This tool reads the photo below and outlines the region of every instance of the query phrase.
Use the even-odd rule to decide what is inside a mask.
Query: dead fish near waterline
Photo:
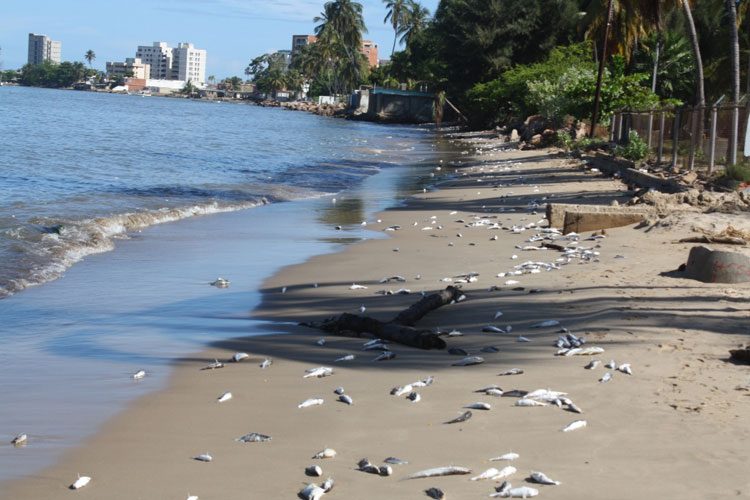
[[[497,472],[497,474],[491,479],[496,480],[508,477],[516,473],[517,471],[516,467],[511,466],[507,466]]]
[[[416,403],[420,401],[421,401],[421,396],[419,393],[415,392],[411,392],[407,397],[411,402]]]
[[[452,364],[452,366],[468,366],[480,364],[484,363],[484,359],[479,356],[468,356]]]
[[[385,463],[395,465],[405,465],[409,463],[408,461],[404,460],[394,457],[388,457],[382,461]]]
[[[530,475],[530,479],[534,482],[541,484],[550,485],[560,485],[562,482],[550,479],[547,475],[542,472],[532,472]]]
[[[380,354],[380,355],[373,359],[373,361],[382,361],[394,359],[396,356],[395,352],[389,351],[385,351]]]
[[[146,375],[146,374],[145,370],[139,370],[132,375],[132,377],[134,380],[138,380],[143,379]]]
[[[605,364],[605,367],[609,369],[613,369],[613,370],[617,368],[617,365],[615,361],[614,360],[610,360],[609,362]]]
[[[305,370],[306,374],[302,378],[320,378],[332,375],[334,370],[330,367],[321,366],[321,367],[312,368]]]
[[[324,459],[333,458],[338,454],[335,450],[330,448],[326,448],[312,456],[313,459]]]
[[[548,403],[543,402],[532,399],[522,398],[515,402],[515,406],[522,407],[535,407],[548,406]]]
[[[511,498],[529,498],[538,496],[539,492],[537,489],[525,486],[521,486],[523,487],[511,488],[506,491],[502,493],[495,493],[490,495],[490,497]]]
[[[342,387],[337,387],[333,392],[338,395],[341,395],[345,393],[345,389]]]
[[[417,387],[426,387],[432,385],[434,382],[434,378],[433,376],[429,376],[424,379],[413,382],[409,385],[411,385],[416,388]]]
[[[583,428],[587,426],[587,421],[585,420],[577,420],[569,424],[564,428],[563,427],[562,432],[568,432]]]
[[[230,392],[224,392],[218,399],[217,397],[217,402],[222,403],[231,400],[233,397],[232,393]]]
[[[438,488],[433,487],[426,490],[425,489],[425,494],[429,497],[435,500],[445,500],[446,496],[444,492]]]
[[[519,336],[517,339],[518,342],[531,342],[531,339],[528,338],[524,336]]]
[[[193,460],[204,462],[212,462],[213,458],[209,453],[203,453],[205,454],[200,454],[191,458],[195,459]]]
[[[322,496],[326,494],[326,490],[317,485],[313,483],[310,483],[298,493],[299,498],[303,500],[318,500],[322,498]]]
[[[464,408],[482,410],[491,410],[491,405],[487,403],[481,402],[473,402],[462,407]]]
[[[355,359],[355,355],[351,354],[347,354],[334,360],[334,362],[338,362],[351,361]]]
[[[451,355],[464,356],[468,356],[469,354],[466,350],[459,348],[453,347],[448,349],[448,354]]]
[[[388,345],[379,340],[374,343],[370,343],[366,344],[362,347],[362,350],[366,351],[375,350],[386,350],[388,349]]]
[[[472,412],[467,410],[467,411],[460,415],[460,416],[453,419],[449,421],[445,422],[445,424],[449,424],[460,423],[464,422],[468,420],[472,417]]]
[[[488,325],[482,328],[482,332],[493,333],[501,333],[505,335],[506,331],[496,326],[492,325]]]
[[[27,444],[28,438],[27,434],[23,433],[24,434],[19,434],[14,437],[10,442],[13,446],[18,446],[16,447],[24,446]]]
[[[321,346],[325,346],[326,342],[326,339],[324,338],[319,338],[315,343],[316,345]]]
[[[244,352],[237,352],[232,356],[231,360],[234,362],[240,362],[248,358],[249,358],[249,354]]]
[[[612,376],[610,372],[605,372],[605,373],[599,381],[600,383],[604,383],[609,382],[612,378]]]
[[[405,277],[398,275],[397,275],[389,277],[385,277],[380,280],[379,279],[379,283],[389,283],[394,281],[397,282],[405,282],[407,281]]]
[[[398,397],[410,392],[413,390],[413,386],[410,384],[408,384],[404,386],[395,387],[391,389],[390,394]]]
[[[261,369],[266,369],[271,366],[273,362],[271,359],[267,358],[259,364]]]
[[[489,468],[480,474],[470,479],[472,481],[476,481],[480,480],[491,479],[498,475],[500,471],[498,469],[494,468]]]
[[[524,373],[524,370],[519,368],[514,368],[507,370],[504,372],[499,373],[498,376],[504,376],[519,375]]]
[[[558,320],[547,320],[531,325],[531,328],[544,328],[558,326],[561,324]]]
[[[351,290],[358,290],[365,289],[369,288],[367,286],[359,285],[355,283],[354,283],[348,288]]]
[[[209,283],[209,285],[219,288],[226,288],[230,285],[230,281],[222,277],[218,277],[215,281]]]
[[[304,401],[297,406],[300,409],[318,405],[322,405],[324,402],[324,400],[320,398],[311,398]]]
[[[438,477],[454,475],[463,475],[471,473],[471,469],[458,466],[445,466],[443,467],[439,467],[423,470],[412,474],[405,479],[416,479],[434,477]]]
[[[212,370],[222,368],[225,366],[224,363],[220,362],[216,359],[215,358],[214,362],[209,363],[209,364],[202,368],[200,369],[203,370]]]
[[[323,471],[321,467],[316,465],[314,465],[305,468],[305,474],[308,476],[318,477],[322,476]]]
[[[342,402],[348,405],[353,405],[353,399],[349,396],[345,394],[343,394],[339,396],[338,401]]]
[[[75,490],[82,488],[90,483],[90,482],[92,478],[88,476],[81,476],[79,475],[77,479],[71,484],[69,488]]]
[[[503,395],[505,397],[515,397],[522,398],[528,394],[528,391],[516,389],[514,389],[509,391],[505,391]]]
[[[512,461],[517,459],[521,456],[519,454],[512,452],[510,452],[503,455],[496,457],[490,459],[490,461]]]
[[[270,436],[254,432],[252,432],[235,439],[235,441],[240,442],[248,443],[255,442],[266,442],[272,439]]]
[[[494,346],[485,346],[480,349],[481,352],[486,353],[496,353],[500,351],[500,349]]]
[[[632,375],[632,371],[631,366],[629,363],[625,363],[618,366],[617,370],[623,373],[630,375]]]
[[[601,361],[599,360],[593,360],[587,364],[584,368],[589,370],[594,369],[596,369],[601,363]]]

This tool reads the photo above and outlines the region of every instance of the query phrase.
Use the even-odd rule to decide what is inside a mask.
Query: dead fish
[[[337,387],[333,392],[338,395],[340,395],[344,394],[345,391],[343,387]]]
[[[237,352],[231,358],[233,362],[240,362],[248,358],[249,358],[249,354],[244,352]]]
[[[462,407],[464,408],[482,410],[491,410],[491,405],[487,403],[481,402],[475,402],[464,406]]]
[[[576,430],[587,426],[587,421],[585,420],[576,420],[569,424],[564,428],[563,427],[562,432],[568,432]]]
[[[499,352],[499,349],[497,347],[493,346],[488,346],[480,348],[482,349],[479,350],[484,353],[495,353]]]
[[[391,389],[390,394],[398,397],[410,392],[413,390],[413,386],[410,384],[406,384],[408,385],[397,387],[395,387]]]
[[[505,397],[517,397],[522,398],[528,394],[528,391],[527,391],[515,389],[509,391],[505,391],[503,395]]]
[[[273,361],[270,359],[266,358],[259,365],[261,369],[266,369],[272,365]]]
[[[461,423],[466,421],[472,417],[472,412],[468,410],[458,417],[455,418],[444,423],[448,424]]]
[[[212,370],[222,368],[225,366],[224,363],[220,362],[216,359],[211,363],[200,369],[203,370]]]
[[[531,328],[544,328],[558,326],[561,324],[558,320],[545,320],[547,321],[542,321],[542,322],[531,325]]]
[[[425,489],[425,494],[429,497],[435,500],[445,500],[446,498],[445,493],[441,490],[438,488],[433,487],[426,490]]]
[[[500,389],[490,389],[484,392],[486,393],[484,394],[496,397],[500,397],[504,394],[502,390]]]
[[[381,466],[377,469],[379,470],[379,475],[384,477],[391,476],[393,473],[393,468],[387,465],[383,465],[385,466]]]
[[[498,376],[504,376],[519,375],[524,373],[524,370],[519,368],[513,368],[498,374]]]
[[[503,455],[496,457],[490,459],[490,461],[512,461],[517,459],[521,456],[519,454],[512,452],[510,452]]]
[[[382,461],[385,463],[395,465],[405,465],[409,463],[408,461],[404,460],[394,457],[388,457]]]
[[[424,470],[414,473],[407,477],[406,479],[416,479],[432,477],[437,477],[455,475],[463,475],[471,473],[471,469],[458,466],[444,466]]]
[[[482,388],[475,391],[473,392],[480,393],[486,393],[491,390],[501,390],[500,386],[494,384]]]
[[[523,336],[519,336],[517,339],[518,342],[531,342],[531,339],[528,338]]]
[[[503,481],[503,483],[495,488],[496,492],[500,494],[503,494],[509,491],[512,487],[511,483],[508,481]]]
[[[447,350],[448,354],[452,355],[467,356],[470,354],[465,350],[460,348],[456,348],[454,347]]]
[[[610,372],[605,372],[605,373],[599,381],[600,383],[604,383],[609,382],[612,378],[612,376]]]
[[[389,283],[393,281],[400,282],[406,282],[406,278],[402,276],[398,275],[383,278],[378,282],[381,283]]]
[[[543,402],[532,399],[522,398],[515,402],[515,406],[524,407],[531,407],[548,406],[548,403]]]
[[[248,443],[255,442],[263,442],[270,441],[272,438],[269,436],[254,432],[252,432],[235,439],[235,441],[240,442]]]
[[[584,368],[589,370],[594,369],[596,369],[601,363],[601,361],[599,360],[593,360],[587,364]]]
[[[362,285],[359,285],[355,283],[348,288],[351,290],[356,290],[367,289],[367,287]]]
[[[328,479],[321,484],[321,487],[326,493],[331,491],[334,485],[334,481],[333,478],[329,477]]]
[[[505,335],[506,331],[496,326],[492,325],[488,325],[482,328],[482,332],[493,333],[501,333]]]
[[[330,448],[326,448],[312,456],[313,459],[324,459],[333,458],[338,454],[335,450]]]
[[[310,483],[297,494],[303,500],[317,500],[321,499],[326,492],[324,489],[313,483]]]
[[[411,392],[407,397],[407,399],[408,399],[414,403],[421,401],[421,396],[419,393],[415,392]]]
[[[477,356],[468,356],[452,364],[452,366],[469,366],[484,363],[484,358]]]
[[[135,380],[143,379],[146,375],[146,374],[145,370],[139,370],[132,375],[132,378]]]
[[[609,369],[613,369],[613,370],[617,368],[617,365],[615,361],[614,360],[610,360],[606,365],[605,363],[605,367]]]
[[[208,283],[212,286],[214,286],[218,288],[226,288],[230,285],[230,281],[222,277],[218,277],[215,281]]]
[[[327,342],[325,338],[320,338],[314,343],[319,346],[325,346],[326,342]]]
[[[378,342],[370,344],[365,344],[362,349],[362,350],[366,351],[373,350],[386,350],[388,349],[388,345],[380,341],[376,341]]]
[[[224,392],[218,399],[217,397],[217,402],[222,403],[232,399],[233,397],[232,393],[230,392]]]
[[[320,378],[332,375],[333,373],[333,368],[329,367],[322,366],[320,367],[312,368],[305,370],[306,374],[302,378]]]
[[[209,453],[203,453],[192,458],[195,460],[205,462],[210,462],[214,459],[213,458]]]
[[[516,473],[517,471],[516,467],[511,466],[507,466],[497,472],[497,474],[491,479],[496,480],[508,477]]]
[[[320,466],[314,465],[305,468],[305,473],[307,476],[318,477],[322,476],[322,469]]]
[[[319,398],[311,398],[304,401],[298,405],[298,408],[303,409],[301,408],[306,408],[311,406],[322,405],[324,402],[324,400]]]
[[[531,472],[530,479],[534,482],[541,484],[550,485],[558,485],[562,483],[559,481],[555,481],[551,479],[542,472]]]
[[[411,383],[412,386],[416,388],[417,387],[426,387],[432,385],[434,381],[434,377],[433,376],[429,376],[424,379]]]
[[[362,458],[364,459],[359,460],[357,464],[359,470],[365,472],[378,475],[381,473],[378,467],[370,463],[367,458]]]
[[[470,479],[471,481],[475,481],[489,479],[493,478],[498,475],[500,471],[498,469],[494,468],[489,468],[480,474]]]
[[[15,446],[23,446],[27,444],[28,438],[27,434],[23,433],[24,434],[19,434],[14,437],[11,441],[10,443]]]
[[[582,350],[576,354],[579,355],[593,355],[600,354],[604,352],[604,349],[600,347],[594,346],[590,346],[580,349]]]
[[[90,483],[91,479],[91,477],[87,476],[81,476],[79,475],[75,482],[71,484],[69,488],[75,490],[82,488]]]
[[[349,396],[345,394],[343,394],[339,396],[338,401],[345,403],[348,405],[353,405],[353,399]]]
[[[629,363],[625,363],[618,366],[617,370],[623,373],[630,375],[632,375],[632,371],[631,366]]]
[[[572,402],[570,402],[566,404],[566,408],[567,410],[575,413],[581,414],[584,412],[579,407]]]
[[[490,495],[491,497],[512,498],[529,498],[538,496],[539,492],[537,489],[525,486],[521,486],[523,487],[511,488],[503,493],[497,493]]]
[[[353,354],[347,354],[347,355],[340,357],[334,360],[334,362],[352,361],[353,359],[354,361],[355,357]]]
[[[554,401],[554,400],[567,395],[567,393],[559,391],[555,391],[548,389],[537,389],[526,394],[525,398],[533,399],[550,402]]]
[[[373,359],[373,361],[379,361],[390,360],[394,359],[396,356],[395,352],[389,351],[385,351],[380,354],[380,355]]]

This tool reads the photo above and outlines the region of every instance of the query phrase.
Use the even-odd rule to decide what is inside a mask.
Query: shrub
[[[734,165],[730,165],[726,167],[724,176],[730,179],[740,182],[750,182],[750,162],[747,160],[743,161]]]
[[[636,131],[630,131],[627,145],[622,146],[618,146],[614,149],[616,155],[632,161],[639,161],[644,159],[648,154],[648,145],[639,135]]]

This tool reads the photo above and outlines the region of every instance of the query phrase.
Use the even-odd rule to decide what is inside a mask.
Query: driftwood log
[[[336,335],[349,336],[360,336],[364,334],[369,334],[384,340],[422,349],[445,349],[446,342],[431,330],[418,329],[413,326],[428,313],[445,305],[462,301],[466,297],[458,287],[448,286],[445,290],[426,296],[408,308],[400,312],[393,320],[385,322],[369,317],[346,313],[318,322],[305,322],[300,325],[322,330]]]

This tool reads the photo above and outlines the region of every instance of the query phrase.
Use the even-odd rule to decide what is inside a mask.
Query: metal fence
[[[627,144],[631,131],[635,131],[648,144],[650,156],[656,160],[657,164],[691,170],[698,169],[712,172],[727,165],[743,159],[746,131],[750,117],[750,101],[744,103],[745,97],[737,104],[722,104],[723,97],[712,106],[700,107],[686,107],[653,109],[642,111],[621,111],[613,115],[610,130],[610,141],[620,144]],[[733,156],[729,146],[735,118],[737,122],[737,133],[736,148]]]

